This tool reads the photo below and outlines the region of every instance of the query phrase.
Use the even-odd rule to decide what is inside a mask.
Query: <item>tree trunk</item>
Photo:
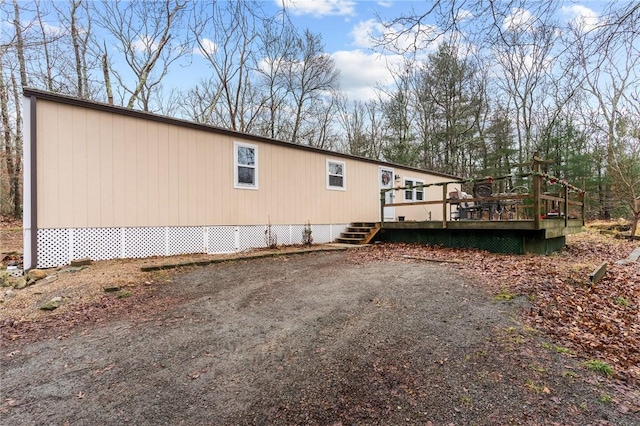
[[[111,83],[109,71],[108,57],[107,50],[105,42],[104,49],[105,53],[103,55],[101,60],[102,62],[102,68],[107,96],[108,103],[112,106],[114,103],[113,91]]]
[[[24,53],[24,41],[20,19],[20,9],[17,0],[13,0],[14,10],[14,27],[16,35],[16,43],[15,48],[18,60],[20,75],[20,83],[22,88],[28,86],[27,74],[26,69]]]
[[[80,39],[76,19],[76,12],[81,3],[81,0],[71,2],[70,19],[71,35],[74,52],[76,73],[77,77],[77,96],[80,98],[86,98],[86,89],[84,85],[84,80],[83,63],[80,48]]]
[[[13,197],[13,214],[15,218],[22,218],[22,195],[21,186],[23,139],[23,125],[21,103],[21,90],[20,90],[13,74],[12,75],[12,85],[13,89],[14,103],[16,110],[16,126],[14,146],[13,149],[15,157],[13,162],[14,168],[14,174],[10,178],[11,190]]]
[[[8,177],[9,191],[8,198],[14,203],[17,195],[13,192],[15,188],[14,178],[16,174],[15,161],[16,156],[13,148],[14,144],[11,129],[12,128],[8,111],[9,103],[8,87],[5,83],[2,65],[2,53],[0,53],[0,119],[4,130],[3,135],[4,159]],[[17,209],[15,205],[11,207],[14,214],[19,208],[19,202]]]

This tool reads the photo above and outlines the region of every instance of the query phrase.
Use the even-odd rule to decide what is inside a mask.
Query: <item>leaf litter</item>
[[[640,384],[640,263],[615,264],[617,260],[625,259],[639,243],[586,233],[567,237],[567,244],[562,250],[550,255],[515,255],[490,253],[485,251],[399,243],[374,245],[351,253],[351,262],[360,263],[375,261],[419,262],[425,260],[446,263],[463,271],[475,283],[502,297],[495,299],[508,300],[519,295],[527,299],[529,307],[522,312],[523,323],[547,334],[555,340],[556,348],[563,348],[581,358],[600,360],[612,366],[615,378],[627,389],[637,389]],[[603,262],[607,263],[606,275],[596,284],[591,286],[589,274]]]

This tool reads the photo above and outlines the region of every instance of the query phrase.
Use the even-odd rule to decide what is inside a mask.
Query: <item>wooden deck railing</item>
[[[572,219],[581,220],[584,225],[585,211],[585,192],[565,181],[540,171],[539,166],[542,160],[534,159],[532,172],[527,173],[513,174],[492,178],[472,179],[413,185],[384,189],[380,193],[380,207],[381,223],[384,228],[384,207],[413,207],[429,205],[442,205],[442,227],[446,228],[449,221],[465,220],[490,221],[502,220],[533,221],[535,229],[542,229],[541,221],[547,219],[564,220],[564,227],[568,227],[568,221]],[[483,184],[491,188],[493,183],[513,178],[530,179],[531,188],[519,186],[521,190],[517,192],[509,191],[498,193],[491,193],[486,196],[479,196],[462,198],[461,186]],[[441,198],[412,202],[386,203],[386,193],[390,191],[399,191],[421,189],[426,196],[425,188],[442,186]],[[452,196],[455,192],[458,196]]]

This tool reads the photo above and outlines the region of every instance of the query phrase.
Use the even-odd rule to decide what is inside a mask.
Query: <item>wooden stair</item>
[[[336,238],[336,242],[340,243],[358,245],[367,244],[376,236],[380,229],[380,223],[370,222],[355,222],[350,224],[346,231],[341,233],[340,237]]]

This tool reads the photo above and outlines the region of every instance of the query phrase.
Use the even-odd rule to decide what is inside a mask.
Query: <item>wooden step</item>
[[[374,228],[372,227],[351,227],[351,226],[347,228],[347,232],[351,233],[355,232],[362,233],[369,233]]]
[[[336,242],[348,244],[357,244],[357,245],[369,243],[378,232],[380,228],[380,225],[376,223],[366,222],[355,222],[350,224],[346,231],[341,233],[340,237],[336,239]]]
[[[364,244],[364,239],[360,238],[359,238],[337,237],[339,238],[336,238],[336,242],[340,243],[349,244]]]
[[[352,227],[358,227],[369,228],[373,228],[377,226],[377,223],[373,222],[354,222],[349,225]]]
[[[342,234],[341,232],[341,237],[352,238],[357,238],[364,239],[368,236],[370,232],[343,232]]]

